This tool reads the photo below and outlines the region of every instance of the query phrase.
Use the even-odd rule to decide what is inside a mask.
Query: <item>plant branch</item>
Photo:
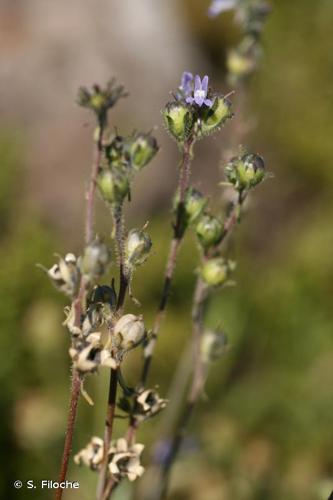
[[[194,367],[192,379],[188,394],[186,403],[177,425],[170,447],[167,459],[162,466],[161,477],[161,482],[160,499],[165,498],[168,488],[170,473],[173,465],[177,457],[190,420],[197,403],[202,393],[204,387],[207,374],[207,364],[202,360],[200,350],[201,341],[204,329],[204,310],[206,301],[208,294],[208,288],[203,282],[200,277],[198,277],[194,293],[192,313],[192,331],[193,353],[193,361]],[[220,251],[222,245],[240,219],[241,208],[247,194],[246,192],[240,192],[237,200],[234,204],[224,224],[224,231],[222,237],[217,245],[212,249],[210,253]],[[206,260],[209,256],[203,256],[202,259]]]
[[[104,128],[104,123],[100,120],[98,131],[98,136],[96,144],[94,158],[89,185],[87,193],[86,215],[85,234],[85,240],[86,244],[89,244],[93,238],[94,209],[94,204],[96,188],[96,181],[101,161],[102,153],[102,148]]]
[[[141,386],[145,385],[150,367],[153,354],[157,340],[158,335],[168,302],[179,249],[185,232],[184,221],[184,206],[186,191],[189,186],[189,182],[191,167],[192,153],[192,149],[194,142],[194,138],[191,138],[184,144],[182,160],[180,165],[178,183],[179,200],[177,208],[176,219],[174,226],[174,235],[170,245],[161,297],[154,323],[151,337],[144,351],[144,361],[141,379]]]
[[[118,380],[118,370],[111,369],[110,373],[109,392],[106,415],[104,438],[104,455],[97,490],[97,498],[103,500],[107,498],[111,495],[113,488],[109,489],[112,478],[108,481],[107,480],[108,452],[112,438],[113,428],[116,406],[116,400]],[[115,239],[117,247],[119,263],[119,291],[116,312],[121,313],[124,303],[128,286],[128,278],[126,270],[124,255],[124,244],[123,225],[122,206],[118,205],[113,209],[113,214],[115,233]]]
[[[73,367],[72,374],[72,378],[69,408],[63,454],[61,464],[59,478],[59,483],[66,480],[70,455],[72,448],[73,437],[76,419],[78,402],[80,394],[81,380],[78,372]],[[93,232],[94,203],[96,184],[96,178],[101,158],[102,150],[102,144],[104,128],[101,122],[98,131],[98,137],[95,149],[95,157],[92,168],[90,183],[87,195],[87,202],[85,226],[85,244],[89,244],[92,238]],[[85,301],[86,288],[86,284],[82,276],[77,297],[73,300],[74,314],[75,314],[74,323],[76,327],[81,328],[83,309],[83,305]],[[58,488],[55,494],[55,500],[61,500],[64,489]]]

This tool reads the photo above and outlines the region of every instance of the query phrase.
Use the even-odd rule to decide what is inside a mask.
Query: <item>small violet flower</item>
[[[193,87],[193,81],[194,77],[193,77],[192,73],[184,71],[182,75],[180,89],[184,95],[186,97],[187,97],[192,93]]]
[[[208,83],[209,79],[207,75],[201,80],[200,75],[195,76],[193,96],[192,95],[186,96],[186,101],[189,105],[195,103],[200,107],[204,104],[209,107],[212,106],[213,102],[212,100],[207,98],[208,90]]]
[[[237,0],[213,0],[209,8],[208,13],[209,17],[214,17],[225,11],[230,10],[235,8],[237,3]]]

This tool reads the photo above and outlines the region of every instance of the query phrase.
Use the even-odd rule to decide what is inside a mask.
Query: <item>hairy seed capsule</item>
[[[140,170],[148,164],[158,151],[158,147],[156,139],[152,135],[148,134],[141,133],[137,133],[130,141],[128,150],[130,158],[130,162],[132,166],[135,170]]]
[[[217,244],[221,238],[223,233],[223,225],[221,221],[217,218],[208,214],[204,214],[200,219],[196,227],[196,233],[201,244],[204,248],[208,248],[215,244]]]
[[[113,204],[117,204],[121,203],[128,194],[130,189],[129,180],[127,174],[121,170],[113,171],[104,169],[99,172],[97,179],[97,185],[103,199],[107,202]]]
[[[212,107],[208,108],[204,108],[201,118],[201,123],[200,130],[202,135],[207,135],[212,133],[223,125],[228,119],[232,118],[233,114],[231,110],[232,105],[230,101],[222,96],[216,96]]]
[[[113,336],[113,340],[114,346],[121,350],[127,351],[135,347],[141,343],[144,339],[146,334],[145,326],[142,320],[142,316],[136,316],[132,314],[126,314],[119,319],[116,324],[114,328]]]
[[[87,277],[92,280],[96,280],[102,276],[106,271],[106,270],[111,258],[111,253],[108,247],[102,242],[97,238],[85,247],[83,256],[80,263],[81,272]]]
[[[265,170],[265,164],[263,158],[256,154],[244,154],[246,155],[234,158],[229,162],[225,168],[225,175],[229,182],[233,184],[236,189],[241,190],[253,188],[261,182],[264,178],[266,173]]]
[[[205,283],[210,286],[221,286],[227,282],[230,274],[230,271],[234,268],[233,264],[227,261],[221,257],[217,257],[209,260],[203,264],[200,274]]]
[[[185,202],[185,209],[189,224],[196,222],[203,212],[208,202],[208,198],[204,197],[202,193],[194,188],[189,188],[186,193]]]
[[[126,258],[127,264],[131,267],[140,265],[144,263],[148,257],[150,251],[152,246],[152,242],[150,236],[145,231],[137,229],[132,229],[129,233],[126,241],[125,248]]]
[[[161,112],[163,116],[165,125],[167,129],[176,140],[181,143],[189,136],[193,128],[194,124],[194,118],[192,113],[188,106],[184,103],[179,101],[177,102],[172,102],[166,105],[165,109]]]

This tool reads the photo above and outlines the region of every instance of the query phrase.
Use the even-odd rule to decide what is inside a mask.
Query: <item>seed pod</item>
[[[234,269],[235,265],[231,261],[227,261],[221,257],[217,257],[209,260],[204,263],[201,269],[200,273],[202,278],[207,285],[212,286],[221,286],[227,282],[231,271]]]
[[[120,350],[127,351],[135,347],[141,343],[144,339],[146,335],[145,325],[142,320],[142,316],[136,316],[132,314],[126,314],[119,319],[114,328],[113,337],[113,345]]]
[[[204,214],[200,219],[196,227],[196,233],[201,244],[206,249],[218,243],[221,238],[223,234],[223,225],[221,221],[217,218],[209,214]]]
[[[80,261],[80,267],[82,274],[91,280],[96,280],[102,276],[105,273],[111,258],[111,254],[110,250],[107,245],[102,242],[97,238],[86,246],[82,259]]]
[[[225,168],[225,175],[229,182],[233,184],[236,189],[241,190],[253,188],[261,182],[264,178],[266,173],[265,170],[265,164],[263,158],[256,154],[245,154],[244,156],[232,158]]]
[[[133,168],[138,171],[145,167],[148,164],[158,151],[158,147],[156,139],[152,135],[148,134],[141,133],[137,133],[129,142],[128,150],[130,159],[130,163]]]
[[[148,257],[150,250],[152,246],[152,242],[150,236],[145,231],[137,229],[132,229],[129,233],[126,242],[125,246],[126,262],[129,267],[136,266],[140,265],[144,263]]]
[[[201,340],[200,351],[202,360],[206,363],[211,362],[216,360],[223,355],[226,349],[227,343],[227,338],[225,334],[220,331],[206,330],[203,335]]]
[[[222,96],[215,96],[215,98],[212,107],[204,107],[201,115],[200,126],[200,130],[202,135],[207,135],[212,133],[216,130],[220,128],[228,119],[232,118],[233,114],[231,110],[232,105],[230,101]]]
[[[167,129],[174,138],[181,144],[185,139],[189,137],[194,125],[194,119],[193,114],[188,105],[180,100],[176,102],[172,102],[166,105],[165,109],[161,112],[163,116],[165,125]]]
[[[99,173],[97,179],[97,185],[103,199],[107,202],[113,204],[120,204],[128,194],[130,187],[129,180],[127,174],[122,170],[114,170],[102,169]]]

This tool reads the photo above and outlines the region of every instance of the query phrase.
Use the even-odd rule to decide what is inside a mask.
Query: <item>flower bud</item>
[[[225,351],[227,344],[227,339],[226,335],[222,332],[218,331],[206,330],[203,335],[201,341],[200,349],[202,361],[206,363],[214,361],[221,357]]]
[[[194,118],[192,113],[188,106],[183,101],[179,101],[173,102],[167,104],[165,108],[162,112],[164,119],[165,125],[167,129],[175,139],[179,142],[183,142],[190,134],[193,128],[194,124]]]
[[[102,243],[97,237],[96,239],[86,246],[83,256],[80,260],[80,267],[82,274],[92,280],[96,280],[102,276],[106,271],[106,270],[111,258],[111,253],[109,249],[106,244]]]
[[[100,192],[104,200],[109,203],[114,204],[120,204],[129,193],[130,186],[128,177],[124,171],[120,170],[110,170],[102,169],[99,173],[97,179],[97,185]]]
[[[230,101],[222,96],[216,96],[212,106],[203,108],[202,116],[200,116],[201,120],[200,130],[202,135],[207,135],[213,132],[221,127],[228,119],[232,118],[233,114],[231,110],[232,105]]]
[[[67,295],[71,297],[75,295],[79,283],[80,273],[77,263],[76,257],[72,253],[68,253],[64,258],[59,258],[59,262],[51,267],[47,272],[48,275],[51,279],[56,287]]]
[[[132,229],[129,233],[126,241],[125,248],[126,258],[127,264],[131,267],[140,265],[144,263],[148,257],[150,250],[152,246],[152,242],[149,235],[145,231],[136,229]]]
[[[246,154],[242,156],[234,158],[228,163],[225,169],[225,175],[229,182],[233,184],[236,189],[241,190],[253,188],[263,180],[265,176],[265,166],[263,158],[256,154]]]
[[[113,342],[114,346],[121,350],[126,351],[130,350],[140,344],[144,339],[146,335],[145,325],[144,324],[141,316],[136,316],[132,314],[126,314],[119,319],[116,324],[114,328],[113,337]]]
[[[227,261],[221,257],[216,257],[218,258],[213,258],[205,262],[202,267],[200,273],[202,278],[207,285],[212,286],[221,286],[227,282],[231,271],[233,270],[235,266],[233,262]]]
[[[222,237],[224,228],[222,222],[217,218],[209,214],[204,214],[200,219],[196,227],[196,233],[199,240],[202,246],[206,248],[218,243]]]
[[[138,171],[145,167],[148,164],[158,151],[158,147],[156,139],[152,135],[148,134],[141,133],[137,133],[130,141],[128,150],[130,158],[130,162],[133,168]]]

